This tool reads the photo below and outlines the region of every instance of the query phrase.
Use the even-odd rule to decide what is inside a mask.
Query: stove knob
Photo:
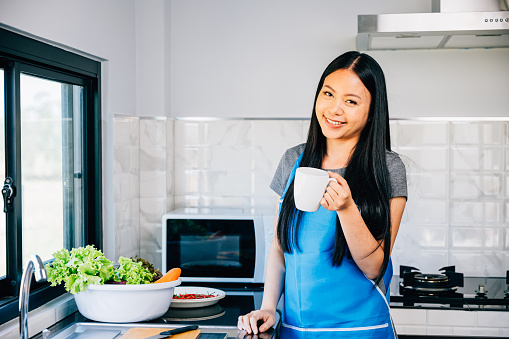
[[[478,288],[479,289],[475,291],[476,293],[476,297],[479,298],[486,298],[487,290],[485,290],[484,285],[480,284]]]

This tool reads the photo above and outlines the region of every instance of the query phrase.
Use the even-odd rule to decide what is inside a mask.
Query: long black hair
[[[344,178],[348,183],[353,198],[359,208],[364,221],[371,233],[379,242],[379,246],[384,242],[384,258],[381,270],[375,281],[376,284],[382,279],[390,259],[391,229],[389,201],[391,197],[391,184],[386,162],[386,152],[391,150],[387,96],[384,73],[378,63],[369,55],[355,51],[351,51],[343,54],[332,61],[322,74],[317,89],[314,102],[315,103],[327,76],[337,70],[346,69],[353,71],[360,79],[370,93],[371,97],[368,120],[360,135],[359,140],[349,159],[345,172]],[[295,249],[299,249],[298,242],[299,223],[294,221],[299,219],[301,212],[296,209],[293,193],[294,188],[292,181],[283,200],[276,232],[284,252],[291,252]],[[323,159],[326,154],[326,139],[321,130],[316,114],[314,107],[302,160],[300,166],[321,168]],[[346,253],[347,245],[339,220],[337,216],[335,242],[332,263],[335,267],[340,265]]]

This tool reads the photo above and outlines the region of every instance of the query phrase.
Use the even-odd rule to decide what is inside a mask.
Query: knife
[[[146,339],[159,339],[168,338],[172,335],[183,333],[189,331],[198,329],[198,325],[188,325],[190,326],[185,326],[180,328],[172,329],[173,330],[164,331],[156,335],[151,336],[149,337],[144,338]]]

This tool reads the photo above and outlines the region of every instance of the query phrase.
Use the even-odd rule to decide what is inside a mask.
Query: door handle
[[[6,177],[4,183],[4,185],[2,189],[2,193],[4,201],[4,210],[3,208],[4,213],[8,213],[8,212],[12,211],[13,205],[13,201],[16,194],[16,189],[14,185],[13,186],[13,181],[11,177]]]

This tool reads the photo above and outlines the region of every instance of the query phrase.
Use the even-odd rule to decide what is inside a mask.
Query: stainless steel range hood
[[[509,19],[508,0],[432,0],[432,12],[426,13],[358,15],[357,49],[362,51],[371,50],[416,49],[450,49],[473,48],[492,48],[509,47]]]

